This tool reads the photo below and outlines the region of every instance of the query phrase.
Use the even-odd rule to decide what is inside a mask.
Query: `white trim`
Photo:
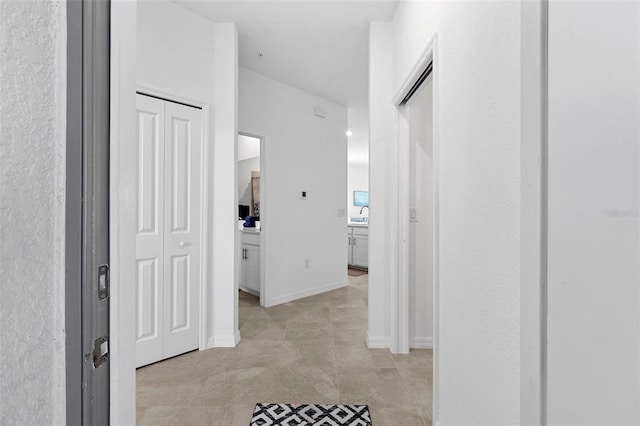
[[[548,163],[546,146],[548,109],[546,103],[547,90],[548,20],[548,1],[544,0],[522,2],[521,13],[521,78],[521,159],[520,208],[521,212],[520,226],[521,230],[520,279],[520,425],[542,425],[546,423],[546,275],[547,241],[546,228]]]
[[[112,353],[110,360],[110,424],[136,424],[136,395],[135,362],[135,341],[134,328],[130,325],[135,323],[135,288],[131,283],[131,277],[135,275],[135,231],[136,145],[130,141],[136,141],[136,93],[136,42],[136,18],[137,10],[136,3],[125,0],[113,0],[111,5],[110,100],[110,222],[109,226],[111,287],[110,292],[110,349]]]
[[[381,336],[370,336],[368,332],[367,333],[366,344],[369,349],[385,349],[389,348],[389,340],[387,337]]]
[[[433,62],[435,45],[437,38],[437,32],[427,44],[424,48],[422,53],[408,74],[403,83],[398,90],[392,100],[392,104],[397,107],[401,105],[400,104],[409,91],[431,62]]]
[[[348,286],[348,281],[342,281],[333,283],[309,289],[302,291],[291,293],[275,298],[267,300],[265,307],[271,307],[280,304],[285,303],[307,297],[313,296],[319,294]]]
[[[398,259],[397,312],[398,318],[397,323],[398,329],[397,336],[397,353],[408,354],[410,349],[409,332],[409,245],[409,194],[410,178],[409,174],[410,168],[410,139],[409,120],[406,115],[407,109],[403,106],[397,109],[398,151],[398,201],[397,205],[398,211]]]
[[[415,349],[433,349],[433,338],[431,337],[415,337],[410,339],[409,344],[410,348]]]
[[[240,334],[237,330],[234,335],[223,335],[213,336],[208,339],[207,343],[206,348],[200,350],[208,349],[212,348],[221,347],[235,347],[240,341]]]
[[[440,221],[439,184],[440,157],[439,140],[439,83],[438,34],[434,33],[433,37],[428,41],[419,57],[397,92],[392,101],[397,111],[395,123],[398,127],[398,139],[397,144],[403,154],[408,144],[408,128],[404,127],[408,125],[402,114],[403,109],[400,104],[408,92],[430,63],[433,63],[432,75],[433,84],[433,170],[434,236],[433,268],[434,302],[433,308],[434,316],[433,320],[434,326],[433,349],[433,421],[437,424],[439,420],[439,287],[439,250],[440,244],[439,225]],[[394,335],[393,324],[398,324],[408,313],[408,303],[406,307],[406,312],[401,312],[394,308],[394,304],[398,309],[404,306],[398,303],[398,297],[404,297],[405,286],[408,286],[403,277],[396,288],[392,288],[391,307],[391,348],[393,353],[394,343],[393,339]],[[401,164],[397,175],[399,184],[403,184],[405,179],[402,169],[408,169],[408,164]],[[407,254],[399,256],[403,264],[398,266],[398,271],[408,269],[408,258]],[[392,235],[391,241],[397,241],[399,250],[403,246],[402,233],[395,240]],[[403,227],[404,221],[408,221],[408,216],[397,218],[398,226]],[[403,191],[408,190],[408,185],[404,186]],[[410,206],[402,206],[401,211]],[[409,200],[402,195],[402,200]],[[408,333],[408,323],[406,332]]]
[[[208,318],[210,317],[209,308],[206,297],[207,291],[208,276],[207,247],[213,242],[208,240],[208,224],[211,220],[208,215],[208,195],[211,189],[208,187],[209,165],[207,159],[209,154],[210,136],[209,129],[211,128],[210,117],[211,105],[205,101],[183,97],[174,93],[146,86],[137,85],[137,93],[154,96],[169,101],[174,101],[201,109],[202,129],[202,154],[200,158],[200,231],[201,235],[200,242],[200,271],[199,292],[199,315],[198,344],[200,349],[209,347],[207,338],[208,332],[206,327]]]

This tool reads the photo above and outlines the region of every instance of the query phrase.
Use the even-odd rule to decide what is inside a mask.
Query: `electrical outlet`
[[[305,259],[305,269],[309,269],[310,265],[310,261],[309,259]]]

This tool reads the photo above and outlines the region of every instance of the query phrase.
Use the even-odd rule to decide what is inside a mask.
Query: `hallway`
[[[409,355],[393,355],[386,349],[369,350],[365,344],[367,324],[367,274],[350,278],[348,287],[267,309],[260,307],[258,298],[240,291],[239,316],[241,343],[235,348],[218,348],[205,351],[196,351],[139,369],[137,373],[137,423],[141,425],[176,424],[206,424],[226,426],[248,426],[256,402],[369,404],[373,425],[431,425],[432,381],[432,350],[415,350]]]

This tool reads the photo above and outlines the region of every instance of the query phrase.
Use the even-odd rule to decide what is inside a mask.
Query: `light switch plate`
[[[414,207],[413,208],[409,208],[409,218],[410,222],[418,222],[419,218],[419,209]]]

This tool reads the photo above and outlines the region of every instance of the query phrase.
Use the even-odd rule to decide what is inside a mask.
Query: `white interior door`
[[[201,110],[138,94],[137,98],[138,132],[138,165],[136,257],[137,266],[136,363],[138,367],[198,348],[200,264],[200,168],[199,160],[202,142]]]
[[[201,110],[165,101],[165,177],[164,269],[165,283],[164,290],[163,359],[198,348],[200,259],[200,169],[199,165],[202,135],[201,127]]]

